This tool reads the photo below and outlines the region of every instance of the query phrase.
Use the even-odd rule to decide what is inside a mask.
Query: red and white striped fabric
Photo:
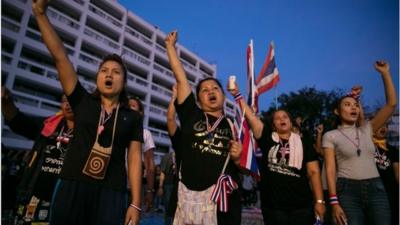
[[[218,178],[217,183],[211,195],[210,199],[218,205],[218,207],[219,211],[223,212],[227,212],[228,210],[228,195],[232,193],[234,190],[238,188],[238,186],[236,182],[231,178],[231,176],[224,174],[223,174]]]

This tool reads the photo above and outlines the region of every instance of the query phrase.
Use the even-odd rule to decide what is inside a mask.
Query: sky
[[[276,95],[298,90],[305,87],[312,87],[327,91],[337,88],[348,90],[354,85],[362,85],[364,89],[362,97],[364,104],[374,107],[385,102],[383,85],[380,75],[374,68],[374,62],[379,59],[384,59],[389,63],[397,94],[399,89],[399,0],[304,0],[300,1],[286,0],[232,0],[228,1],[214,0],[189,1],[185,0],[154,1],[146,0],[118,0],[119,3],[146,21],[158,27],[165,33],[177,29],[179,33],[178,43],[207,61],[217,65],[217,77],[225,86],[229,75],[236,75],[242,93],[246,93],[246,49],[250,39],[253,39],[256,77],[264,62],[270,40],[275,42],[275,58],[280,76],[280,81],[275,89],[261,95],[259,100],[260,110],[267,110]]]

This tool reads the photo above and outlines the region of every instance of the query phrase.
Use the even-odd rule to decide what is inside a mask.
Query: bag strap
[[[119,102],[116,109],[115,119],[114,117],[113,131],[112,136],[111,147],[113,146],[114,138],[115,134],[116,126],[119,110]],[[99,132],[95,132],[97,133],[95,143],[97,143],[98,142]],[[101,114],[100,116],[98,126],[99,129],[101,122]]]

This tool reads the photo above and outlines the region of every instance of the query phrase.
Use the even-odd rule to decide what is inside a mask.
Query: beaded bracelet
[[[128,206],[134,208],[140,212],[143,210],[137,206],[133,204],[131,204]]]

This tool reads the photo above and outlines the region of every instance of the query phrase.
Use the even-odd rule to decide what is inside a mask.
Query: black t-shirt
[[[394,197],[396,193],[398,197],[398,190],[399,186],[397,182],[396,181],[393,167],[393,163],[397,162],[398,164],[399,160],[399,149],[389,145],[387,145],[388,150],[385,150],[378,147],[376,147],[375,157],[375,161],[377,166],[378,171],[382,180],[386,190],[390,197]]]
[[[126,183],[125,153],[131,141],[138,141],[143,142],[143,128],[141,116],[136,112],[125,106],[120,105],[116,127],[113,147],[108,167],[105,176],[104,180],[98,180],[90,177],[82,173],[84,167],[96,138],[97,130],[101,109],[101,102],[99,98],[89,94],[78,82],[73,92],[68,98],[69,103],[74,113],[75,125],[74,132],[75,136],[72,142],[64,161],[64,166],[60,176],[63,178],[91,183],[118,190],[125,191],[127,186]],[[99,137],[99,145],[106,147],[111,145],[112,134],[116,110],[115,108],[111,118],[105,122],[103,131]]]
[[[71,141],[73,137],[72,130],[68,130],[66,125],[63,121],[57,128],[53,134],[49,136],[42,152],[44,155],[43,162],[41,166],[41,170],[39,174],[38,179],[35,186],[33,194],[37,197],[46,201],[50,201],[52,196],[53,192],[58,176],[61,172],[63,166],[64,158],[68,149],[69,142]]]
[[[37,154],[34,159],[38,163],[34,163],[33,168],[29,168],[26,175],[30,176],[28,182],[34,184],[33,191],[33,195],[38,198],[47,201],[51,201],[52,196],[56,181],[57,180],[62,168],[65,155],[69,144],[73,136],[72,131],[67,128],[66,123],[64,119],[59,123],[53,133],[49,137],[40,136],[40,133],[43,127],[44,118],[29,117],[19,112],[9,123],[11,129],[16,132],[30,139],[36,138],[34,147]],[[37,176],[31,173],[31,171],[39,171]],[[30,179],[36,179],[34,181]]]
[[[282,143],[275,142],[272,138],[272,129],[264,124],[262,135],[257,141],[262,152],[262,157],[259,165],[260,169],[261,180],[259,185],[262,205],[265,207],[284,210],[289,209],[304,208],[312,205],[313,199],[309,181],[307,177],[307,171],[306,164],[309,162],[318,160],[317,154],[313,149],[310,141],[308,140],[302,139],[303,149],[303,159],[302,166],[300,170],[296,168],[288,166],[289,158],[289,153],[287,148],[283,149],[282,146],[287,147],[288,140],[282,140]],[[286,155],[284,160],[281,155]]]
[[[182,161],[181,170],[182,177],[181,181],[191,190],[202,191],[215,184],[222,171],[226,158],[229,153],[229,143],[232,138],[232,133],[231,128],[226,118],[223,119],[210,137],[207,133],[205,114],[196,104],[192,92],[181,105],[177,104],[177,111],[181,124],[181,141],[180,139]],[[229,174],[239,184],[238,170],[231,159],[224,173]],[[207,114],[210,124],[214,124],[217,118]]]

